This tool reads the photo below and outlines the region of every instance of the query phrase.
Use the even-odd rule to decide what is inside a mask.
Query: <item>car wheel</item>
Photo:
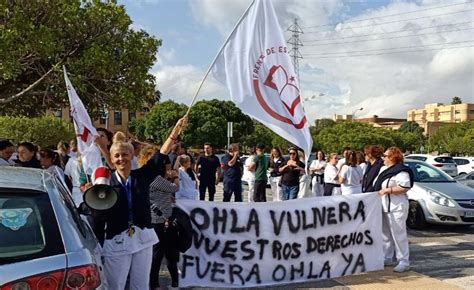
[[[410,228],[417,229],[421,229],[425,227],[426,225],[426,221],[423,210],[417,201],[410,201],[409,204],[409,209],[407,221],[407,226]]]

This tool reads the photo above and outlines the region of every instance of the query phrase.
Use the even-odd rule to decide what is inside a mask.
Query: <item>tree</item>
[[[405,133],[409,133],[422,134],[423,132],[423,128],[421,128],[417,122],[413,121],[406,121],[408,122],[403,122],[398,130],[401,132]]]
[[[203,100],[196,103],[192,108],[188,116],[188,127],[182,132],[181,139],[190,147],[200,147],[206,142],[210,142],[214,148],[223,148],[227,143],[227,122],[230,121],[234,122],[234,128],[232,141],[239,142],[246,136],[253,132],[253,123],[251,119],[240,111],[232,102],[215,100]],[[134,121],[130,127],[132,134],[139,138],[150,139],[159,144],[162,144],[179,118],[183,117],[187,110],[188,106],[169,100],[155,105],[142,121]]]
[[[13,140],[17,143],[24,142],[31,142],[42,147],[47,147],[56,148],[57,143],[60,141],[68,141],[74,138],[75,135],[73,125],[51,116],[47,116],[45,117],[36,118],[16,117],[0,117],[0,136]]]
[[[461,154],[474,155],[474,121],[465,121],[467,122],[455,123],[449,123],[439,128],[438,131],[429,138],[428,143],[429,147],[434,151],[438,151],[442,153]]]
[[[179,118],[183,117],[187,109],[186,105],[174,103],[176,102],[169,100],[153,106],[149,113],[145,116],[144,121],[145,127],[143,135],[144,135],[146,139],[150,139],[158,144],[162,144],[168,136],[174,126],[179,119]]]
[[[451,104],[453,105],[458,104],[462,104],[462,99],[460,97],[456,96],[454,97],[453,98]]]
[[[161,42],[142,30],[134,30],[130,28],[131,21],[123,6],[117,5],[116,1],[57,0],[53,1],[0,1],[0,60],[0,114],[36,116],[44,114],[47,108],[60,108],[68,103],[61,65],[66,65],[71,81],[92,117],[96,117],[104,104],[111,108],[120,108],[141,109],[144,103],[154,104],[155,96],[155,77],[148,72],[156,59],[155,55]]]

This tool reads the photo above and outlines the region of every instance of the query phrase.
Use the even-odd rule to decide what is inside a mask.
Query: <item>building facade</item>
[[[333,118],[334,121],[340,121],[342,120],[354,122],[365,123],[370,124],[375,127],[379,127],[396,130],[400,128],[401,124],[405,122],[406,120],[407,119],[393,118],[380,118],[379,116],[375,115],[371,117],[367,118],[358,118],[354,119],[352,114],[342,115],[335,114]]]
[[[407,121],[413,121],[418,123],[424,130],[425,135],[430,136],[434,134],[439,128],[441,126],[446,123],[458,123],[471,120],[474,120],[474,104],[465,103],[452,105],[445,105],[441,103],[433,103],[431,104],[426,104],[423,109],[415,109],[407,111]]]
[[[97,128],[106,128],[112,132],[121,131],[125,133],[128,137],[130,134],[128,127],[128,123],[136,118],[143,118],[149,110],[145,109],[142,111],[131,111],[125,108],[124,108],[120,110],[108,110],[107,114],[104,113],[101,117],[93,120],[93,125]],[[59,110],[53,111],[49,113],[67,122],[71,122],[70,114],[70,110],[68,106]]]

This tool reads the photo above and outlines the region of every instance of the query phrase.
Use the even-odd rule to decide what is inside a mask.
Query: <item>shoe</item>
[[[399,264],[392,270],[395,272],[400,273],[404,272],[409,271],[410,267],[411,266],[400,264]]]
[[[384,266],[393,266],[394,264],[393,260],[389,259],[384,259]]]

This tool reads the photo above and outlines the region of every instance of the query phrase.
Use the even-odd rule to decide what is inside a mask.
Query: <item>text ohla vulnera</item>
[[[351,210],[350,204],[346,202],[340,202],[337,207],[331,206],[315,207],[305,210],[300,209],[276,211],[272,210],[267,211],[269,216],[262,217],[266,219],[270,219],[273,226],[273,232],[277,237],[285,228],[291,233],[296,233],[307,230],[334,225],[358,219],[365,221],[366,215],[364,201],[359,201],[355,210]],[[247,216],[238,215],[236,209],[229,209],[214,207],[211,213],[201,208],[195,208],[191,210],[190,215],[191,220],[196,227],[201,231],[211,230],[215,234],[238,233],[253,232],[257,238],[260,236],[260,228],[261,218],[255,209],[251,209]]]

